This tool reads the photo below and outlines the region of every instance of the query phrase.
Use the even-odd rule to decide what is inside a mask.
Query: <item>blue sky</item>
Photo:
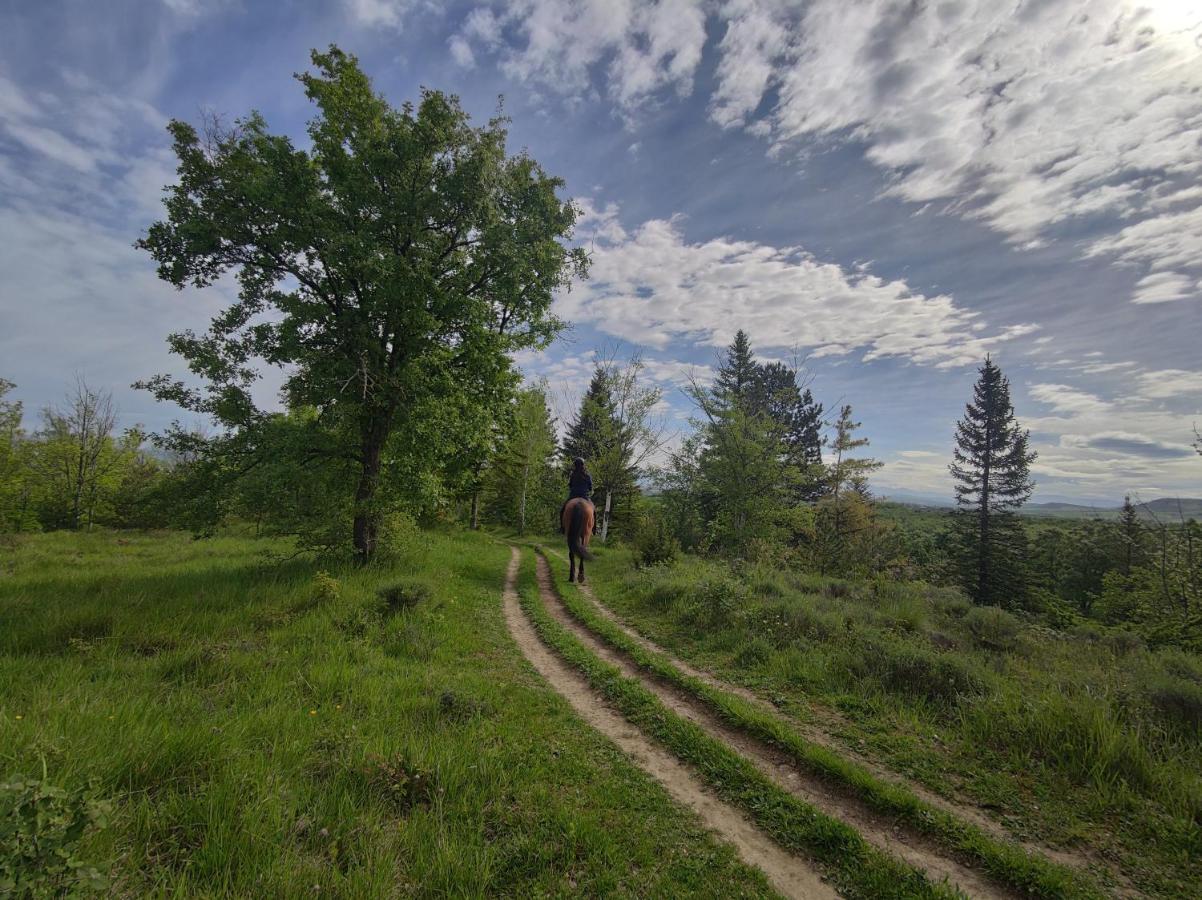
[[[805,360],[812,389],[829,408],[850,402],[884,468],[874,482],[881,494],[950,496],[946,473],[953,429],[986,351],[1011,378],[1017,412],[1038,451],[1036,499],[1092,502],[1202,494],[1202,460],[1190,449],[1193,422],[1202,426],[1202,152],[1202,1],[1170,0],[883,2],[533,0],[443,4],[414,0],[1,2],[0,19],[0,369],[32,413],[61,396],[73,371],[114,392],[125,423],[163,426],[179,413],[128,387],[136,378],[183,368],[165,350],[168,331],[204,326],[230,289],[178,293],[156,281],[150,261],[131,244],[159,213],[160,190],[174,175],[164,123],[211,110],[233,117],[258,108],[273,128],[302,140],[310,108],[291,74],[307,67],[309,49],[334,42],[358,56],[380,91],[399,104],[423,85],[456,92],[477,119],[489,117],[503,93],[512,140],[565,180],[584,213],[576,233],[594,252],[593,277],[556,301],[573,329],[545,354],[519,360],[530,377],[545,376],[565,416],[587,377],[592,352],[641,353],[665,393],[664,416],[675,431],[690,413],[679,387],[690,372],[703,378],[737,328],[745,327],[763,357]],[[279,377],[268,376],[262,391],[268,402]]]

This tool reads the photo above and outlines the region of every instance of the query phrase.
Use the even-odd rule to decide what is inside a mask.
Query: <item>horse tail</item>
[[[583,502],[578,502],[573,505],[570,518],[567,539],[569,550],[576,555],[586,560],[592,560],[593,556],[584,545],[583,540],[587,511]]]

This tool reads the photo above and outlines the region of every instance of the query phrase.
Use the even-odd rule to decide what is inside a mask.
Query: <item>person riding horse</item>
[[[561,508],[560,518],[561,530],[566,534],[569,559],[569,582],[576,581],[583,582],[585,578],[584,563],[593,556],[588,549],[589,540],[595,527],[595,510],[590,497],[592,490],[592,481],[582,458],[576,457],[573,463],[573,469],[569,477],[569,499]]]

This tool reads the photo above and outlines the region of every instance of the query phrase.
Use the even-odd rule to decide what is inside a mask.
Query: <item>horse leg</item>
[[[577,580],[578,583],[584,583],[585,579],[585,562],[583,558],[581,558],[579,564],[579,568]]]
[[[575,569],[576,563],[574,554],[569,551],[569,564],[570,562],[569,579],[570,583],[575,581]]]

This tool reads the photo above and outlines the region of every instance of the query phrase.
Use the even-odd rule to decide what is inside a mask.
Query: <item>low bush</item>
[[[743,582],[723,572],[704,575],[697,583],[694,590],[690,612],[690,617],[699,624],[718,625],[728,623],[736,612],[745,607],[748,594],[747,588]]]
[[[431,801],[436,793],[436,781],[434,773],[415,764],[402,755],[388,758],[373,755],[363,767],[362,773],[370,790],[401,812]]]
[[[404,610],[412,608],[423,602],[427,601],[433,594],[433,587],[429,582],[418,579],[407,579],[385,585],[378,589],[377,595],[383,602],[387,613],[396,614]]]
[[[888,641],[862,641],[853,651],[852,671],[870,675],[887,692],[903,694],[946,705],[956,703],[962,696],[981,694],[984,689],[984,681],[963,658]]]
[[[735,655],[735,661],[739,666],[751,668],[759,665],[770,658],[774,648],[762,637],[757,636],[743,642]]]
[[[1017,646],[1021,625],[1020,621],[1012,614],[998,607],[985,606],[972,608],[964,617],[964,623],[977,645],[994,651],[1011,651]]]
[[[675,562],[681,550],[680,545],[669,524],[664,518],[657,516],[643,518],[634,535],[633,546],[636,564],[643,567],[662,565],[667,566]]]
[[[1164,675],[1146,687],[1147,696],[1151,705],[1169,726],[1188,735],[1202,738],[1202,685],[1182,679]]]

